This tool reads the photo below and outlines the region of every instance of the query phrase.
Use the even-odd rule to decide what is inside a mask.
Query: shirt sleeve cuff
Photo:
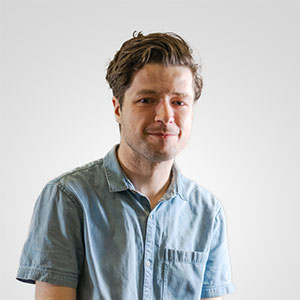
[[[234,290],[233,284],[231,283],[227,283],[229,284],[226,284],[218,286],[207,286],[203,287],[201,295],[202,298],[206,298],[219,297],[233,292]]]
[[[71,274],[67,274],[59,272],[46,269],[38,269],[26,267],[20,267],[18,270],[17,274],[16,279],[22,282],[34,284],[36,280],[37,281],[47,282],[52,284],[70,287],[72,288],[76,288],[77,286],[78,280],[77,275]]]

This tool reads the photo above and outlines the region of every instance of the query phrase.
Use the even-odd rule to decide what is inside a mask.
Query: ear
[[[116,121],[120,124],[120,122],[121,110],[119,101],[115,96],[114,98],[113,96],[112,101],[114,108],[114,113]]]

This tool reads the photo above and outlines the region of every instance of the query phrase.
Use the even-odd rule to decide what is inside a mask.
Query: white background
[[[1,12],[1,205],[0,217],[1,239],[0,271],[1,299],[33,299],[34,287],[15,281],[19,257],[27,232],[35,200],[46,182],[66,171],[103,156],[119,139],[118,126],[114,120],[110,91],[104,79],[106,65],[124,41],[131,37],[133,30],[141,30],[145,33],[160,31],[174,31],[186,39],[194,49],[197,59],[201,58],[203,64],[204,90],[197,107],[192,137],[187,147],[177,159],[183,173],[211,191],[222,201],[227,215],[230,252],[235,293],[225,297],[232,300],[299,299],[300,274],[299,269],[299,75],[299,4],[295,1],[122,1],[14,1],[2,1]]]

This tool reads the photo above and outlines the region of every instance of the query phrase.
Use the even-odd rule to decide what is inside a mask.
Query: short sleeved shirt
[[[44,188],[36,202],[28,236],[23,249],[17,276],[18,280],[31,283],[39,281],[76,288],[78,300],[99,300],[132,299],[150,300],[178,299],[183,300],[222,296],[233,291],[228,252],[224,211],[220,203],[210,192],[183,176],[175,165],[172,168],[172,182],[160,202],[152,210],[148,198],[136,190],[119,165],[115,146],[104,158],[88,164],[63,175],[48,183]]]

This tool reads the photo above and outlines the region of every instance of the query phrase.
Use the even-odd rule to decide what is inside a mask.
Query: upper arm
[[[36,202],[28,236],[23,249],[20,261],[20,266],[18,270],[17,279],[24,282],[32,283],[36,281],[43,281],[62,286],[66,286],[76,288],[82,269],[84,258],[83,223],[82,209],[76,198],[60,184],[48,184],[43,190]]]
[[[216,299],[221,300],[220,296],[233,292],[233,286],[231,282],[231,275],[227,241],[226,223],[225,216],[222,206],[221,205],[216,214],[214,221],[211,243],[210,242],[208,258],[206,263],[203,283],[202,294],[203,299]]]
[[[77,289],[68,287],[55,285],[49,283],[36,281],[36,294],[35,299],[38,300],[57,300],[61,299],[68,300],[76,300],[76,290]]]

